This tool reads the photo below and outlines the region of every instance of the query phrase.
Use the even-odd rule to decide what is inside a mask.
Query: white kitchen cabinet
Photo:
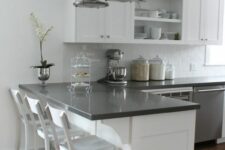
[[[73,0],[67,0],[66,6],[65,27],[65,42],[80,43],[104,43],[125,42],[129,40],[131,36],[130,31],[132,26],[131,19],[131,3],[127,2],[128,3],[114,2],[109,2],[109,7],[97,9],[98,8],[77,8],[73,6]]]
[[[70,121],[88,132],[95,134],[100,137],[124,150],[194,150],[195,125],[196,115],[196,110],[191,110],[189,111],[185,111],[168,113],[156,114],[140,116],[121,118],[108,119],[104,120],[92,121],[85,119],[80,116],[71,113]]]
[[[186,41],[198,44],[204,44],[208,45],[213,44],[221,44],[222,42],[223,19],[223,15],[224,5],[223,7],[224,0],[184,0],[184,13],[183,34],[183,39]]]
[[[104,28],[104,10],[102,9],[98,9],[80,8],[76,8],[76,27],[75,32],[76,40],[79,42],[102,42],[104,38],[105,33]]]
[[[223,19],[223,8],[224,10],[223,1],[225,0],[203,0],[201,1],[202,5],[202,13],[201,18],[202,16],[201,23],[202,33],[204,33],[205,34],[201,34],[201,39],[205,40],[206,42],[206,44],[218,44],[222,42],[222,37]]]
[[[110,2],[109,3],[109,7],[105,8],[105,21],[106,19],[105,26],[105,30],[106,40],[109,42],[125,42],[131,39],[131,28],[132,30],[131,21],[131,4],[128,2],[129,3],[112,2],[114,1]]]
[[[200,34],[200,27],[201,9],[201,0],[184,0],[184,4],[183,11],[184,15],[183,22],[183,40],[188,41],[193,43],[193,42],[197,43],[201,42],[200,39],[201,39]]]

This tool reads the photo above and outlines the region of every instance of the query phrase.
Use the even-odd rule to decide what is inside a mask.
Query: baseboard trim
[[[217,144],[225,143],[225,137],[223,138],[221,138],[216,140]]]

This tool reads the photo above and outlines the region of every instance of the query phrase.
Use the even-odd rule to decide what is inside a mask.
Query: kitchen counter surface
[[[96,83],[92,83],[92,91],[88,94],[71,92],[70,85],[69,83],[55,83],[49,84],[45,87],[43,87],[39,84],[33,84],[19,85],[20,89],[26,93],[31,94],[42,101],[44,101],[70,111],[91,120],[95,120],[110,119],[115,118],[136,116],[154,114],[173,112],[191,110],[200,108],[200,105],[193,103],[170,98],[164,97],[159,96],[141,92],[138,90],[128,88],[120,87],[114,87],[98,83],[94,82]],[[142,85],[138,88],[145,86]],[[133,82],[131,86],[134,86]]]
[[[142,90],[149,89],[166,88],[181,87],[198,86],[203,86],[218,85],[222,84],[223,86],[225,83],[225,77],[194,77],[190,78],[178,78],[173,80],[157,81],[142,82],[128,81],[128,84],[124,87],[130,88]]]

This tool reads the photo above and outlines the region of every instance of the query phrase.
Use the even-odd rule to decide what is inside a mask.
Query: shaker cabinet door
[[[201,9],[201,0],[184,0],[183,3],[183,17],[184,15],[183,22],[183,40],[188,41],[196,42],[200,42],[201,36],[200,26],[201,12],[200,7]]]
[[[76,35],[77,42],[100,42],[104,41],[104,16],[103,9],[99,9],[81,8],[76,8],[76,26],[75,24],[76,31],[75,35]]]
[[[204,17],[204,23],[203,21],[204,26],[204,30],[206,43],[211,44],[211,43],[214,44],[220,43],[222,40],[222,36],[223,20],[223,11],[224,7],[223,4],[223,0],[202,0],[202,5],[204,13],[202,13],[202,17]]]
[[[120,3],[122,2],[117,2],[111,1],[113,2],[109,2],[109,7],[105,8],[105,18],[106,22],[105,26],[106,32],[105,31],[107,42],[121,42],[128,41],[130,38],[131,40],[131,27],[132,29],[131,20],[131,4],[130,2]]]
[[[183,2],[184,10],[183,14],[184,18],[183,19],[183,39],[190,42],[194,43],[210,45],[211,44],[221,44],[222,42],[223,21],[223,12],[224,8],[223,3],[224,0],[184,0]]]

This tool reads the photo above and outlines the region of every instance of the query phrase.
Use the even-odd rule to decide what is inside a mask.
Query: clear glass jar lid
[[[140,56],[140,57],[134,60],[133,61],[134,64],[149,64],[149,61],[142,56]]]
[[[150,64],[164,64],[166,63],[162,60],[164,59],[161,59],[157,54],[157,56],[149,61]]]

